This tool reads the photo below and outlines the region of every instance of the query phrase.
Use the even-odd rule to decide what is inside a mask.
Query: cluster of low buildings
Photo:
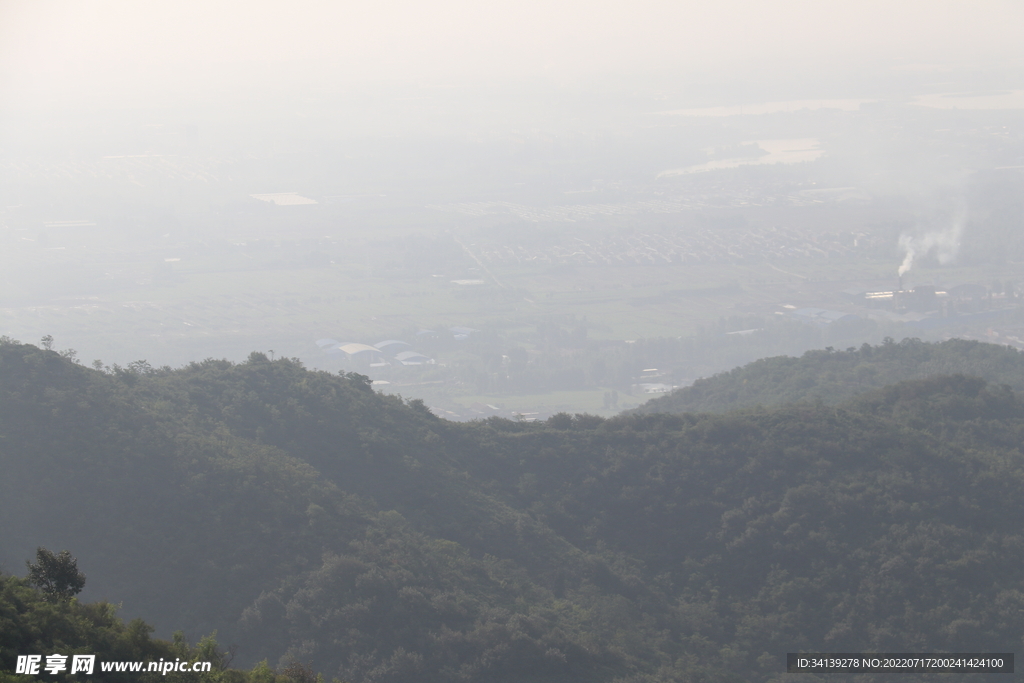
[[[539,245],[527,245],[510,240],[500,244],[482,243],[470,245],[473,253],[486,262],[496,264],[531,263],[587,265],[654,265],[762,261],[766,259],[815,258],[823,259],[841,257],[853,254],[872,243],[870,235],[863,233],[824,234],[776,226],[742,231],[727,231],[704,229],[685,234],[643,233],[609,235],[598,237],[573,237],[568,241]]]
[[[321,338],[315,342],[324,354],[345,361],[353,361],[359,365],[371,368],[379,368],[398,365],[404,366],[436,365],[436,360],[414,349],[411,343],[397,339],[386,339],[371,345],[359,342],[342,342],[332,338]],[[418,340],[437,338],[444,334],[450,334],[454,340],[459,341],[466,339],[478,330],[466,327],[452,327],[443,332],[425,329],[417,331],[415,335]]]
[[[327,355],[338,357],[343,360],[350,360],[372,368],[399,364],[403,366],[414,366],[428,364],[434,364],[435,360],[412,349],[411,345],[405,341],[392,339],[380,341],[372,345],[356,342],[341,342],[327,337],[316,341],[317,346]]]
[[[979,283],[965,283],[942,288],[932,285],[921,285],[906,289],[899,286],[893,290],[873,291],[858,289],[846,289],[841,294],[857,312],[843,311],[809,307],[801,308],[785,305],[790,316],[801,322],[822,326],[841,321],[852,321],[864,317],[883,318],[921,328],[938,328],[952,325],[963,326],[992,321],[1015,309],[1019,300],[1012,284],[991,288]]]
[[[1005,306],[1018,300],[1013,286],[1002,287],[999,292],[980,283],[966,283],[942,288],[934,285],[921,285],[907,289],[900,287],[891,291],[865,291],[853,289],[843,291],[844,296],[853,302],[869,307],[886,309],[901,313],[915,312],[926,313],[933,313],[946,317],[953,315],[977,313]]]
[[[428,208],[475,217],[506,214],[530,223],[578,222],[627,215],[672,214],[698,210],[729,208],[776,207],[799,207],[833,203],[864,202],[870,200],[870,195],[854,187],[801,189],[790,187],[779,187],[771,183],[755,183],[715,182],[702,179],[691,183],[680,191],[668,196],[652,186],[626,188],[623,183],[602,183],[600,189],[620,192],[624,190],[637,190],[640,197],[632,201],[536,206],[506,201],[462,202],[428,205]],[[598,192],[598,186],[586,190],[567,191],[566,194]]]

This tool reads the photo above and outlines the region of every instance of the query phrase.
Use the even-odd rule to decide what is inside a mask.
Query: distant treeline
[[[908,338],[899,343],[887,337],[880,346],[865,345],[841,351],[831,349],[808,351],[798,358],[785,356],[764,358],[739,368],[696,381],[693,385],[647,402],[637,410],[644,413],[722,412],[744,407],[781,405],[786,403],[814,401],[830,404],[838,404],[866,391],[904,380],[922,378],[937,374],[967,374],[983,378],[991,382],[1008,385],[1016,391],[1024,391],[1024,355],[1015,348],[959,339],[930,343]]]
[[[643,338],[626,342],[593,339],[587,319],[568,316],[532,321],[533,332],[520,334],[514,339],[492,331],[476,332],[458,343],[445,336],[415,339],[417,351],[444,359],[444,364],[385,370],[352,364],[346,368],[398,383],[432,381],[459,388],[462,392],[493,396],[538,394],[551,391],[613,389],[634,404],[647,398],[639,385],[646,382],[681,385],[766,356],[803,354],[807,349],[828,347],[847,348],[866,339],[880,342],[888,335],[897,335],[906,330],[901,324],[861,320],[846,321],[820,327],[772,316],[729,316],[691,336]],[[396,332],[396,338],[412,337],[412,331]],[[654,367],[656,373],[644,373]]]

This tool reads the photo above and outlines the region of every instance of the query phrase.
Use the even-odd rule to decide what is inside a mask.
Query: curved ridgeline
[[[178,369],[90,371],[52,352],[9,342],[0,345],[0,510],[5,571],[21,568],[38,546],[71,550],[90,579],[82,598],[120,601],[127,616],[143,616],[163,634],[182,628],[191,640],[216,630],[219,643],[236,646],[236,664],[306,662],[329,679],[380,681],[781,681],[787,651],[1015,651],[1024,633],[1023,455],[1024,407],[1013,390],[963,375],[941,375],[882,388],[837,405],[811,403],[711,415],[554,416],[544,424],[492,420],[462,424],[437,419],[419,403],[373,393],[364,378],[306,371],[297,363],[253,354],[245,364],[209,360]],[[950,359],[959,348],[970,363],[1007,353],[993,346],[896,344],[896,348]],[[884,358],[897,351],[885,347],[864,354]]]
[[[741,408],[819,401],[831,405],[838,404],[866,391],[904,380],[918,379],[937,374],[965,374],[980,377],[990,382],[1007,384],[1017,391],[1024,391],[1024,355],[1012,347],[958,339],[937,343],[923,342],[917,339],[905,339],[898,343],[889,340],[878,346],[863,345],[858,349],[809,351],[799,358],[784,356],[765,358],[709,378],[699,379],[693,385],[651,400],[634,410],[640,413],[724,412]]]

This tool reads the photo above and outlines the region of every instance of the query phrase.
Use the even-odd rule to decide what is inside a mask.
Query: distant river
[[[820,147],[819,139],[813,138],[802,138],[800,139],[777,139],[756,141],[757,147],[768,154],[744,158],[740,157],[710,161],[703,164],[661,171],[657,177],[666,177],[753,165],[786,164],[813,161],[825,153]]]
[[[974,93],[947,93],[923,95],[914,99],[913,104],[934,108],[949,109],[983,110],[1006,109],[1024,109],[1024,90],[1013,90],[1011,91],[1001,91]]]
[[[805,110],[832,109],[847,111],[858,111],[862,104],[875,102],[877,100],[863,99],[831,99],[829,100],[812,100],[782,101],[754,104],[685,109],[657,112],[659,115],[678,116],[713,117],[760,115],[778,113],[790,113]]]

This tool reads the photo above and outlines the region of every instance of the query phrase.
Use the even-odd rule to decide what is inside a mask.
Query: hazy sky
[[[608,1],[460,0],[347,2],[178,0],[170,3],[106,0],[0,0],[0,100],[5,107],[62,105],[98,97],[153,104],[172,98],[275,90],[287,85],[316,85],[329,90],[354,82],[396,80],[454,86],[486,79],[563,80],[654,73],[741,75],[745,71],[831,66],[848,69],[884,61],[906,68],[952,65],[1021,64],[1020,27],[1024,25],[1024,4],[1016,0],[865,0],[827,3],[821,0]]]

